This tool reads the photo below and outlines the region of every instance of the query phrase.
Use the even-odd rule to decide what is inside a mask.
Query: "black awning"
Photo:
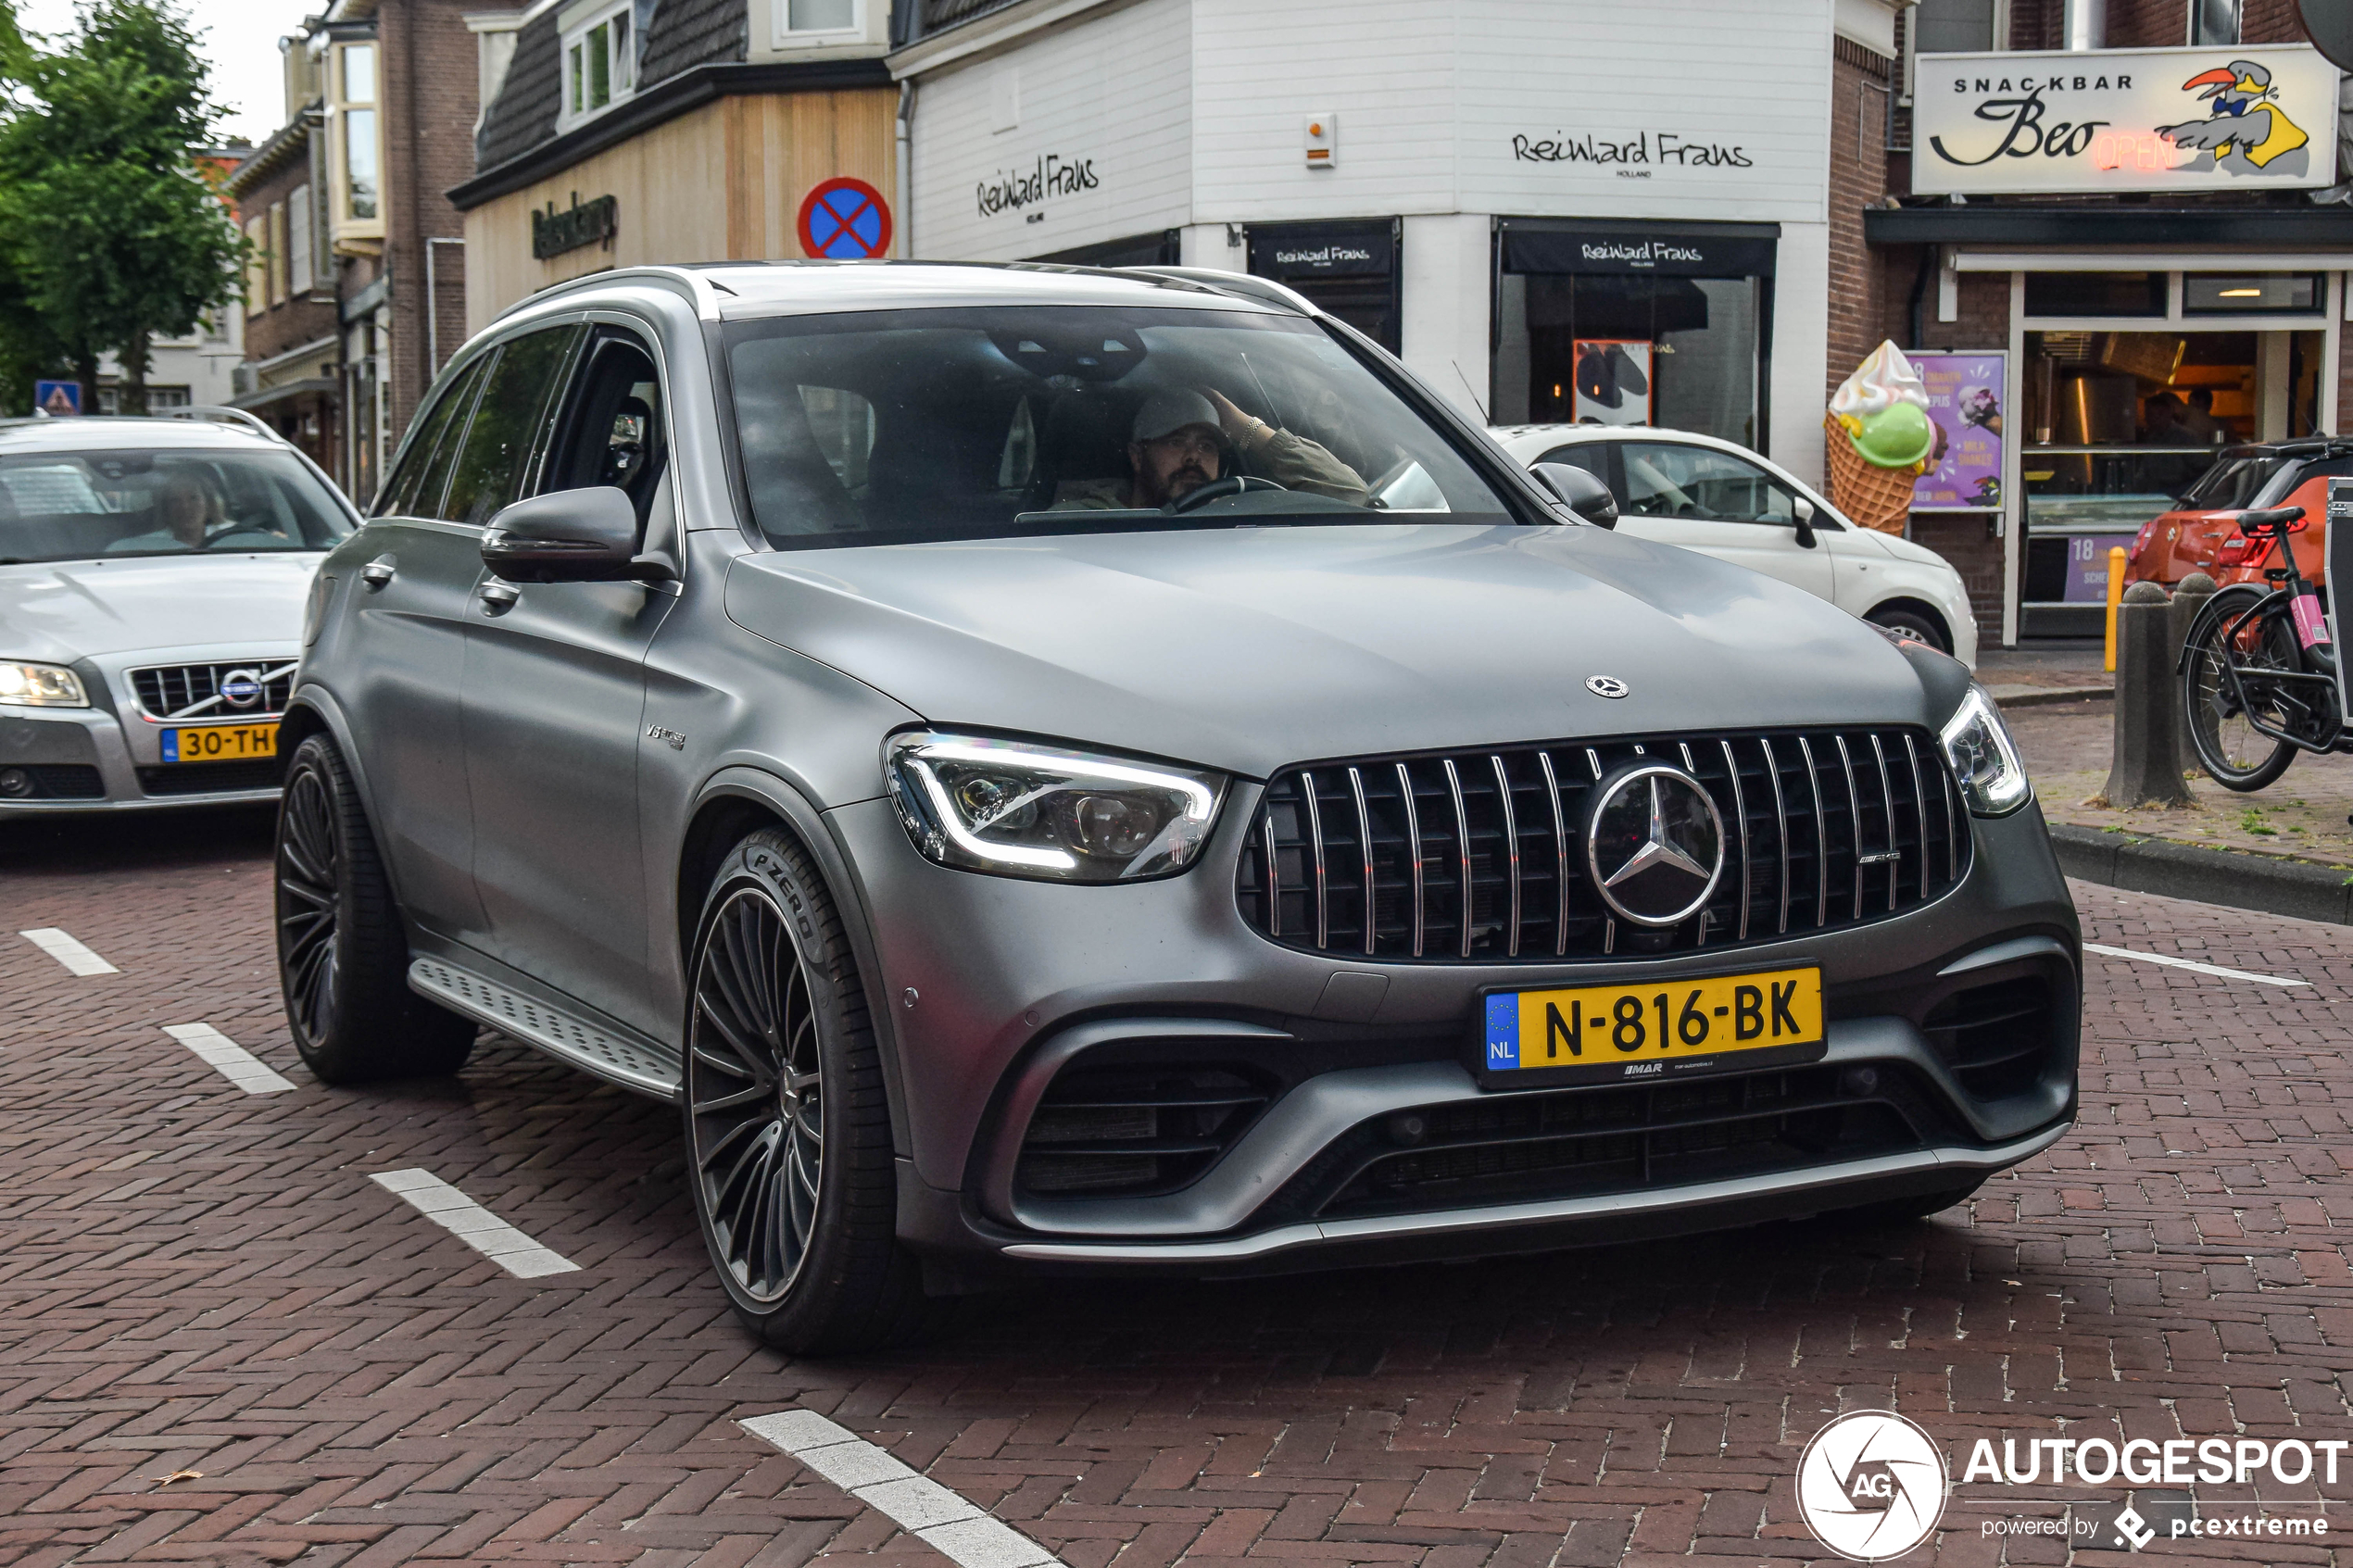
[[[1976,204],[1864,210],[1864,234],[1869,245],[2024,245],[2065,246],[2077,249],[2103,246],[2169,247],[2210,245],[2334,248],[2353,248],[2353,207],[2338,205],[2295,207],[2189,207]]]
[[[1600,221],[1546,219],[1506,219],[1502,221],[1502,267],[1505,272],[1543,274],[1605,273],[1730,278],[1773,275],[1780,225],[1766,223]]]

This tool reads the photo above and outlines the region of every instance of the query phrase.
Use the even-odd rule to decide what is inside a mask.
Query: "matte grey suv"
[[[2060,1137],[2075,1113],[2079,931],[2027,780],[1999,718],[1961,666],[1762,575],[1607,531],[1608,496],[1579,470],[1528,472],[1367,341],[1275,284],[1203,271],[813,264],[619,270],[559,287],[511,311],[456,357],[423,406],[369,521],[321,568],[306,630],[279,846],[281,971],[299,1048],[328,1081],[456,1071],[483,1023],[632,1089],[679,1101],[698,1222],[734,1307],[772,1343],[808,1351],[870,1344],[909,1326],[925,1299],[1027,1269],[1232,1272],[1551,1248],[1853,1208],[1927,1213]]]

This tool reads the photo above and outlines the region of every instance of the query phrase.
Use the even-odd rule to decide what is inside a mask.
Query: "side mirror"
[[[1817,547],[1817,535],[1811,522],[1817,512],[1812,503],[1803,496],[1794,497],[1793,513],[1795,538],[1800,547],[1812,548]]]
[[[1569,464],[1539,462],[1530,469],[1535,479],[1586,522],[1606,529],[1614,529],[1619,517],[1615,496],[1602,481],[1587,470]]]
[[[492,520],[480,546],[484,564],[502,580],[520,583],[659,581],[673,575],[663,563],[636,556],[638,524],[634,503],[621,488],[600,486],[547,494],[520,501],[502,509]]]

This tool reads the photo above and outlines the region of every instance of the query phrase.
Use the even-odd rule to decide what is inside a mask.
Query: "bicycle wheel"
[[[2182,677],[2183,715],[2192,745],[2207,774],[2226,788],[2243,793],[2261,789],[2276,780],[2292,761],[2296,747],[2256,728],[2254,717],[2280,729],[2289,721],[2265,672],[2300,671],[2303,659],[2285,611],[2266,612],[2233,633],[2232,628],[2266,596],[2264,590],[2247,583],[2217,592],[2200,611],[2186,638]],[[2242,691],[2253,706],[2252,714],[2238,697]]]

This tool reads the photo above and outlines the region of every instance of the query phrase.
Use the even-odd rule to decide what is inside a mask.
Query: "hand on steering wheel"
[[[1271,480],[1248,475],[1232,475],[1207,482],[1170,503],[1166,509],[1173,514],[1185,514],[1221,497],[1239,495],[1253,491],[1284,491],[1286,487]]]

